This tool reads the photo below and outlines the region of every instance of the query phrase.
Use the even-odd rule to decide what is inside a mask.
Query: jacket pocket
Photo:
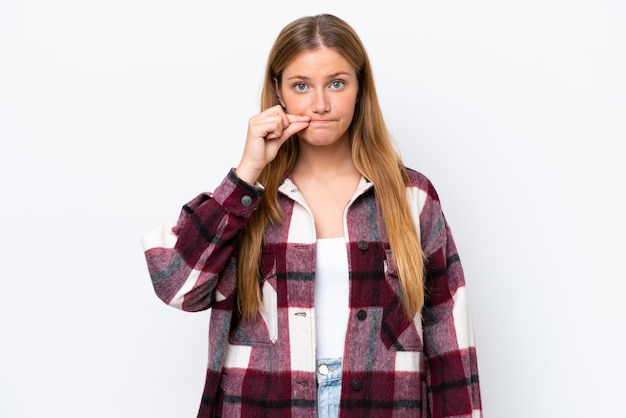
[[[235,323],[231,329],[229,337],[229,343],[237,345],[270,345],[275,343],[278,338],[278,314],[276,284],[276,259],[273,252],[263,252],[259,270],[259,277],[262,296],[262,309],[255,319],[251,321],[243,321],[239,318],[234,319]]]
[[[386,256],[384,264],[384,296],[382,299],[382,305],[381,338],[387,349],[399,351],[423,351],[422,338],[422,333],[421,316],[419,312],[412,321],[408,317],[402,299],[402,292],[399,278],[396,266],[390,250],[386,250]]]

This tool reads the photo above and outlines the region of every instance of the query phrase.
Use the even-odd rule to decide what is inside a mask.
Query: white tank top
[[[344,344],[349,312],[349,282],[348,261],[345,241],[343,237],[337,238],[317,239],[317,248],[314,303],[316,326],[316,355],[317,359],[328,358],[338,358],[343,356]]]

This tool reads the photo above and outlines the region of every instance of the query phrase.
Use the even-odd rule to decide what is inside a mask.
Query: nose
[[[317,92],[313,96],[312,111],[315,113],[327,113],[330,109],[330,103],[327,96],[326,92],[322,90]]]

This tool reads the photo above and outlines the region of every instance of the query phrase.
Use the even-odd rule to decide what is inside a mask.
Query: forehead
[[[313,50],[302,51],[298,54],[288,63],[283,71],[283,77],[289,78],[298,76],[311,78],[328,76],[339,73],[346,73],[353,76],[355,72],[349,61],[342,55],[334,49],[326,47],[321,47]]]

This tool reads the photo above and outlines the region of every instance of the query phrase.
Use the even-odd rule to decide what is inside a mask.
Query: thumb
[[[290,123],[290,125],[283,131],[281,136],[285,140],[299,132],[305,129],[309,126],[310,122],[311,121],[308,120],[304,121],[298,121]]]

